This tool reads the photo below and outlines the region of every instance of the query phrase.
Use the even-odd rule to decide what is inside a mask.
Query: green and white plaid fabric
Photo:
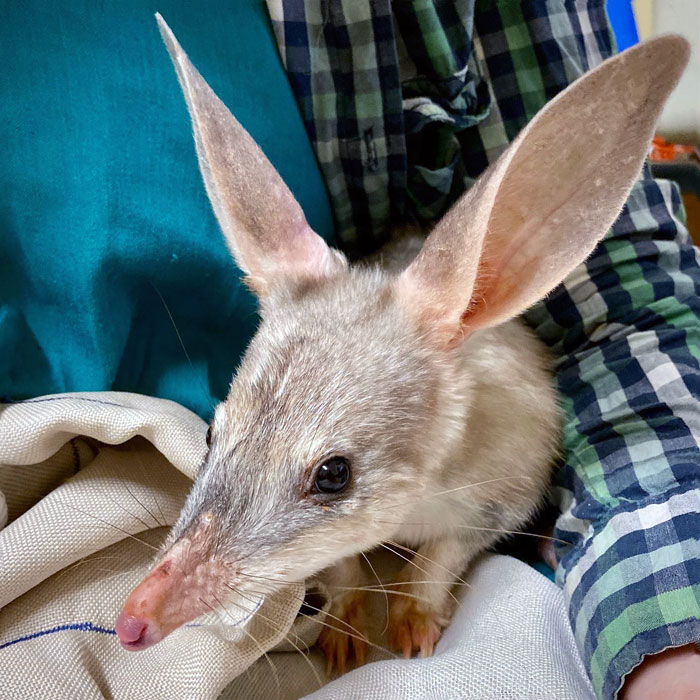
[[[579,267],[549,298],[528,313],[527,319],[557,357],[557,378],[567,416],[564,433],[565,464],[558,473],[554,499],[561,511],[555,535],[567,543],[558,547],[558,579],[569,601],[571,622],[584,661],[600,698],[614,698],[626,675],[647,654],[700,640],[700,404],[700,265],[684,225],[680,197],[674,184],[655,180],[644,171],[615,227],[586,264]],[[381,244],[391,223],[407,215],[429,221],[440,215],[548,100],[581,74],[615,52],[603,0],[403,0],[267,0],[279,47],[331,194],[341,243],[351,257],[366,254]]]
[[[268,3],[282,58],[296,94],[333,203],[338,238],[349,253],[355,257],[371,251],[392,220],[400,216],[405,182],[403,162],[405,158],[400,85],[396,71],[396,51],[393,41],[392,18],[389,0],[306,3],[292,3],[275,0]]]

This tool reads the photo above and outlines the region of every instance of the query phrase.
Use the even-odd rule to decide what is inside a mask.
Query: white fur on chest
[[[541,344],[521,322],[515,321],[482,333],[465,344],[460,371],[469,387],[467,391],[456,390],[455,396],[469,395],[469,408],[463,414],[463,429],[441,459],[437,472],[425,492],[401,519],[402,523],[397,536],[411,546],[450,535],[478,540],[493,539],[522,525],[533,513],[549,478],[559,442],[559,413],[546,351]],[[456,433],[453,427],[441,434]]]
[[[411,509],[403,521],[399,534],[401,542],[413,548],[427,541],[445,536],[449,534],[464,534],[468,517],[461,503],[453,497],[435,497],[426,498],[424,502]]]

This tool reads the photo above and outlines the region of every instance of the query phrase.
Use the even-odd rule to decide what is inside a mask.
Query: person
[[[700,492],[697,487],[700,425],[700,317],[700,266],[684,225],[679,193],[674,183],[655,180],[646,167],[616,224],[591,258],[545,301],[527,312],[526,319],[555,355],[557,381],[565,410],[564,464],[557,474],[554,499],[561,512],[556,524],[558,579],[568,600],[573,631],[597,695],[613,698],[624,683],[624,698],[700,697],[700,658],[693,644],[700,639],[700,551],[695,535],[700,515]],[[377,247],[393,218],[407,212],[430,226],[505,147],[545,103],[585,71],[609,57],[615,50],[604,2],[476,1],[420,3],[324,3],[317,0],[269,2],[279,47],[331,193],[341,248],[359,256]]]
[[[5,6],[0,55],[12,70],[0,76],[0,124],[9,136],[3,166],[0,277],[0,394],[12,400],[53,392],[117,389],[176,399],[206,417],[220,398],[255,324],[252,300],[230,273],[230,263],[199,182],[185,109],[146,2],[110,3],[76,17],[69,4],[48,8],[39,0]],[[307,138],[277,60],[262,3],[213,3],[204,12],[174,0],[164,0],[158,6],[202,72],[271,159],[302,204],[312,226],[357,259],[379,248],[394,222],[411,215],[430,226],[550,98],[615,50],[603,2],[476,0],[392,3],[388,0],[268,0],[267,8],[282,62],[302,116]],[[697,483],[700,425],[700,266],[686,231],[677,188],[644,170],[615,226],[588,261],[525,318],[552,350],[565,413],[563,461],[552,496],[561,513],[557,520],[557,582],[564,588],[576,641],[598,697],[632,698],[700,696],[700,657],[693,646],[700,638],[700,553],[696,537],[700,500]],[[190,356],[186,362],[170,322],[171,314]],[[311,142],[329,196],[310,153]]]

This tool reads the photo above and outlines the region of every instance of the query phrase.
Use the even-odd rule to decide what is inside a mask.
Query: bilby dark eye
[[[317,470],[314,484],[315,490],[321,493],[330,494],[338,493],[346,487],[350,479],[350,467],[349,460],[340,456],[328,458]]]
[[[206,443],[209,448],[211,445],[212,434],[212,430],[211,425],[208,429],[206,436]]]

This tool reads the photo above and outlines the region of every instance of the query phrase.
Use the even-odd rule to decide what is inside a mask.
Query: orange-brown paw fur
[[[331,607],[329,613],[323,620],[324,624],[317,643],[327,658],[327,675],[332,676],[340,676],[350,667],[350,661],[354,659],[354,666],[358,667],[365,663],[368,648],[364,610],[365,595],[360,593],[355,592],[341,596]]]
[[[392,647],[402,653],[405,658],[412,658],[414,651],[419,652],[421,657],[427,657],[433,654],[434,648],[441,635],[443,629],[448,623],[446,617],[433,610],[426,609],[417,601],[407,598],[403,598],[393,601],[390,612],[389,625],[389,640]]]

